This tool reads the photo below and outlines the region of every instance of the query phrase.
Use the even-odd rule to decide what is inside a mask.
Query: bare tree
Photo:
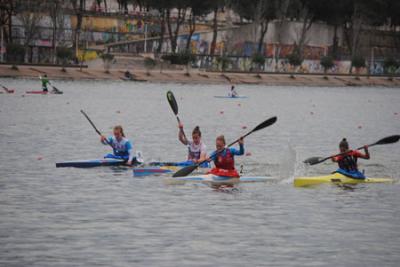
[[[24,30],[24,36],[25,36],[23,44],[25,49],[25,62],[29,62],[29,46],[32,40],[38,35],[39,31],[39,27],[38,27],[43,17],[43,14],[38,12],[34,10],[24,10],[17,15],[17,16],[19,20],[20,20]],[[35,3],[36,7],[40,9],[41,4],[39,3]]]

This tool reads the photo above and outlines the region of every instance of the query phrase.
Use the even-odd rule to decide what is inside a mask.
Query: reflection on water
[[[239,93],[250,97],[242,100],[217,99],[212,96],[225,94],[230,86],[158,84],[111,82],[54,82],[65,93],[61,96],[21,96],[22,92],[39,87],[37,81],[7,79],[0,82],[17,89],[16,95],[0,95],[0,262],[1,266],[288,266],[397,266],[400,261],[400,199],[400,184],[358,185],[350,188],[333,185],[302,189],[294,188],[291,183],[294,176],[327,174],[337,167],[329,161],[307,168],[300,162],[310,156],[327,156],[336,152],[338,143],[344,136],[356,147],[400,132],[399,113],[400,95],[398,89],[382,88],[302,88],[250,86],[238,86]],[[91,169],[55,168],[55,162],[98,158],[110,151],[108,147],[100,145],[97,135],[79,111],[85,109],[102,132],[109,134],[114,125],[122,124],[128,137],[134,140],[135,149],[143,151],[145,158],[160,161],[177,161],[185,158],[187,149],[178,142],[176,120],[165,98],[166,90],[172,90],[177,98],[180,116],[188,135],[196,125],[200,126],[209,151],[213,150],[216,135],[225,134],[227,141],[234,140],[265,119],[275,115],[279,118],[276,124],[246,138],[245,146],[249,156],[237,157],[237,163],[246,175],[277,177],[273,182],[240,184],[233,187],[215,188],[202,184],[190,183],[171,185],[162,177],[133,177],[131,169],[126,167],[96,168]],[[391,176],[398,178],[400,173],[400,151],[397,145],[371,147],[372,160],[359,162],[370,177]]]

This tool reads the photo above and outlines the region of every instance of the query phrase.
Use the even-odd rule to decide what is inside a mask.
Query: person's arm
[[[127,163],[128,165],[132,165],[132,162],[134,157],[133,150],[133,146],[131,142],[129,141],[127,142],[126,142],[125,146],[127,153],[128,151],[129,157]]]
[[[362,152],[357,152],[355,156],[359,158],[365,159],[369,160],[367,159],[370,159],[370,155],[369,153],[368,146],[364,146],[364,148],[365,154],[361,153]]]
[[[244,155],[245,150],[244,148],[244,144],[243,139],[242,137],[239,141],[239,150],[238,150],[234,148],[230,148],[230,150],[233,155],[235,155],[239,156]]]
[[[178,127],[179,127],[179,132],[178,137],[181,143],[185,145],[188,145],[188,141],[186,137],[185,136],[183,128],[183,125],[180,123]]]
[[[112,137],[107,138],[103,135],[100,136],[100,141],[103,145],[107,145],[112,144]]]
[[[210,161],[215,161],[217,156],[217,152],[215,150],[207,159]]]

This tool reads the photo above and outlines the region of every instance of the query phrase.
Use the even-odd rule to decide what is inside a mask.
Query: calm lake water
[[[337,167],[330,162],[306,168],[301,162],[309,156],[326,156],[337,152],[338,142],[345,136],[354,147],[374,142],[386,136],[400,133],[400,89],[382,88],[329,88],[237,86],[239,94],[249,96],[242,100],[217,99],[212,96],[226,94],[230,86],[129,83],[125,82],[53,82],[65,95],[22,95],[26,90],[40,90],[39,80],[0,79],[0,83],[17,90],[15,95],[0,94],[0,244],[0,266],[313,266],[400,266],[400,184],[358,185],[352,191],[330,185],[306,189],[292,187],[293,176],[327,174]],[[225,134],[228,143],[271,116],[279,117],[276,124],[245,139],[245,148],[251,155],[237,158],[237,165],[243,165],[246,174],[273,176],[278,181],[271,183],[240,184],[237,191],[230,193],[217,192],[202,184],[169,185],[160,177],[135,178],[128,168],[56,169],[55,162],[72,160],[101,158],[110,149],[99,144],[99,138],[79,110],[84,109],[102,132],[109,134],[114,125],[122,124],[128,137],[134,140],[135,148],[142,151],[146,160],[184,160],[187,150],[177,140],[177,123],[165,97],[167,89],[174,92],[179,105],[179,113],[188,135],[197,124],[201,127],[204,141],[212,152],[216,135]],[[359,162],[370,177],[400,177],[400,144],[371,147],[372,160]]]

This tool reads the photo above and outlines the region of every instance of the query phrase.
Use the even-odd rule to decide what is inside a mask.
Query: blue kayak
[[[85,160],[80,161],[76,161],[62,162],[56,163],[56,167],[58,168],[65,167],[88,168],[103,166],[119,166],[124,165],[126,161],[122,159],[112,159],[109,158],[105,159]]]
[[[147,164],[150,166],[168,166],[183,167],[190,166],[195,164],[193,161],[189,160],[188,161],[174,162],[151,162]],[[206,162],[202,164],[199,166],[203,168],[208,168],[210,167],[210,163],[208,162]]]

